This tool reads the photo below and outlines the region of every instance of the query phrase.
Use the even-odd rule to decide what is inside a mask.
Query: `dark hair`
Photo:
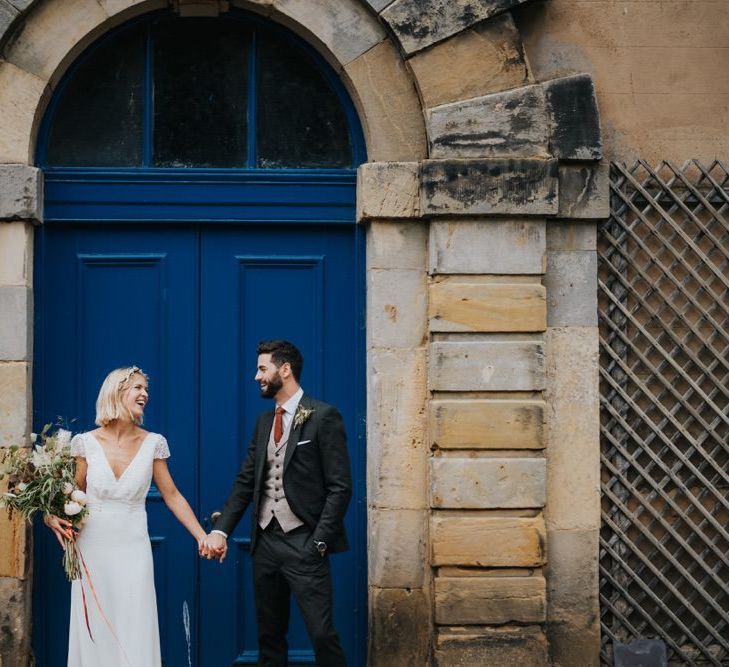
[[[296,346],[289,342],[284,340],[272,340],[268,341],[261,341],[257,347],[257,354],[271,354],[271,360],[278,369],[285,363],[289,363],[295,380],[299,383],[303,366],[303,358],[300,352]]]

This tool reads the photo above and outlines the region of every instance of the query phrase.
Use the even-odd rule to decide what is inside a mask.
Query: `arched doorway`
[[[333,559],[337,623],[352,664],[364,664],[366,620],[363,343],[363,238],[354,221],[355,169],[364,159],[364,144],[355,111],[334,73],[311,49],[287,32],[252,15],[233,11],[220,18],[182,18],[164,11],[124,25],[92,45],[69,70],[50,103],[39,137],[37,159],[46,174],[45,222],[36,239],[35,426],[61,414],[76,431],[92,427],[94,395],[107,369],[132,362],[144,367],[153,379],[147,427],[166,434],[172,446],[171,470],[181,490],[203,518],[221,505],[246,447],[255,417],[265,407],[252,380],[255,342],[263,338],[284,336],[297,342],[305,355],[304,390],[339,405],[347,423],[357,491],[347,519],[353,550]],[[223,566],[198,562],[192,541],[163,507],[153,488],[148,503],[165,664],[193,665],[254,664],[257,660],[246,519],[232,537],[236,548]],[[59,570],[57,547],[39,530],[36,543],[34,645],[39,665],[65,664],[68,591]],[[295,615],[290,634],[290,664],[314,663],[300,620]]]

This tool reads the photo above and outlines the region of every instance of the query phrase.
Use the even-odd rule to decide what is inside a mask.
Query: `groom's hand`
[[[208,559],[218,559],[222,563],[227,553],[227,540],[220,532],[215,532],[207,535],[202,541],[200,548],[200,555]]]

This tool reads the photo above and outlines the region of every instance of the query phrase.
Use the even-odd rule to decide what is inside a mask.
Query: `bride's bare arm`
[[[153,475],[155,483],[167,506],[173,514],[197,541],[199,546],[206,534],[184,496],[180,492],[177,488],[170,473],[165,459],[155,459],[153,466]]]

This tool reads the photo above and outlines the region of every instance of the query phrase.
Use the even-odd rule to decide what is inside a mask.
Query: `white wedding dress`
[[[148,534],[145,501],[152,479],[153,459],[170,457],[165,437],[149,432],[134,459],[117,480],[99,443],[89,432],[74,437],[71,444],[71,454],[87,458],[87,490],[89,515],[77,541],[91,579],[82,570],[82,579],[72,582],[68,667],[159,667],[161,663],[157,612],[151,547]],[[93,640],[89,635],[84,610],[84,596]]]

